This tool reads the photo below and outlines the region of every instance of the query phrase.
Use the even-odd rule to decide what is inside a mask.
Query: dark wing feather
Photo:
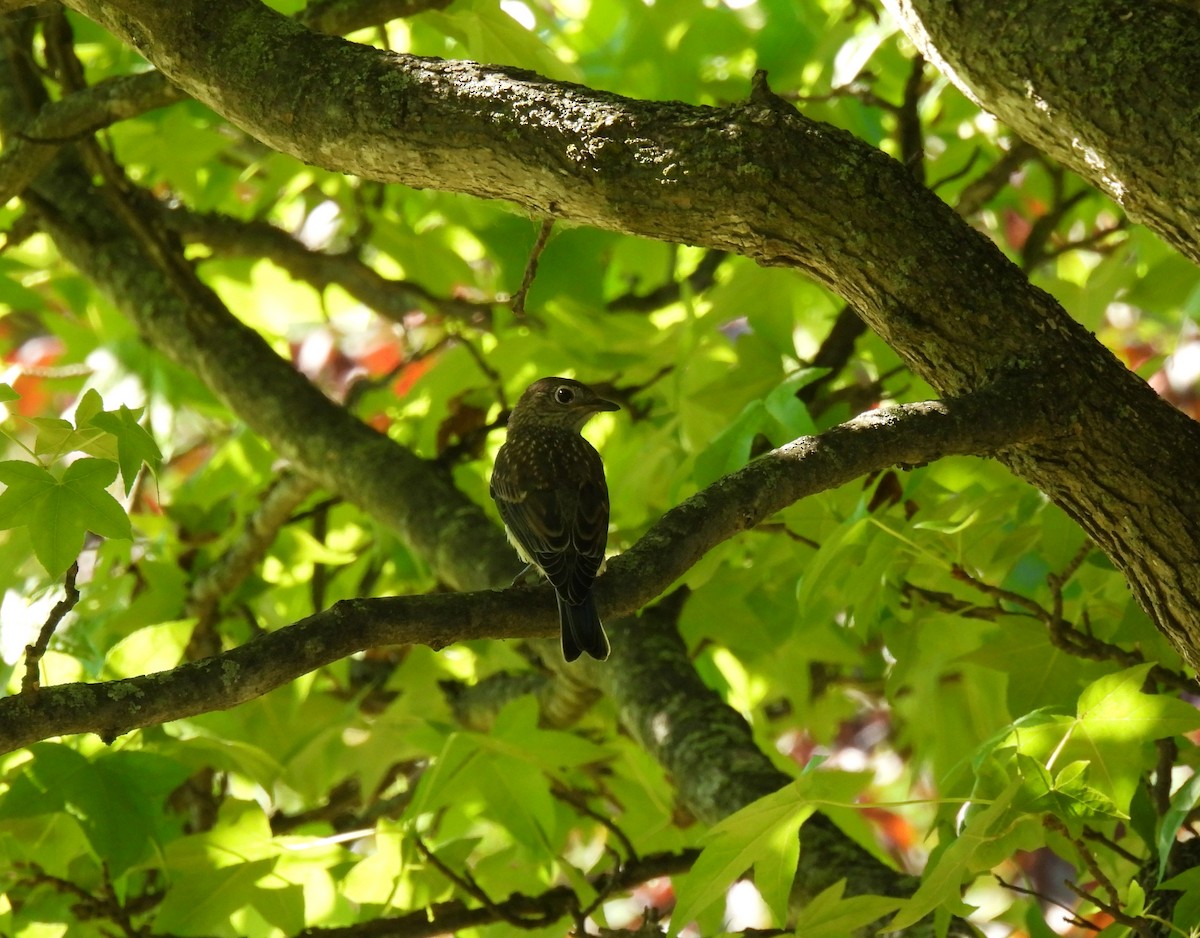
[[[489,488],[504,523],[525,556],[543,571],[567,605],[582,604],[604,560],[609,514],[608,497],[600,455],[583,439],[573,434],[559,446],[539,453],[538,471],[525,471],[519,441],[510,440],[499,452]]]

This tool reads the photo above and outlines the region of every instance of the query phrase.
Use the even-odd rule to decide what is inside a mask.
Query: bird
[[[609,499],[603,463],[599,454],[579,433],[594,414],[621,410],[619,405],[603,398],[585,384],[566,377],[544,377],[532,383],[521,396],[508,419],[507,437],[496,457],[489,488],[504,523],[509,541],[527,565],[514,584],[531,568],[537,569],[554,587],[560,619],[562,654],[569,663],[585,652],[599,661],[608,658],[610,647],[592,596],[592,584],[604,565],[609,516]]]

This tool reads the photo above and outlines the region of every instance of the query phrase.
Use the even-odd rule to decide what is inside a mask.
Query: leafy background
[[[676,802],[671,778],[621,727],[617,708],[602,698],[570,725],[551,725],[519,685],[537,670],[524,646],[495,642],[383,648],[336,663],[248,704],[121,736],[109,745],[92,736],[45,741],[0,757],[0,931],[13,936],[143,934],[276,936],[363,923],[453,900],[530,896],[528,910],[479,931],[564,933],[571,908],[552,914],[551,887],[565,884],[594,921],[621,928],[656,918],[703,931],[783,925],[804,823],[818,809],[889,866],[922,876],[910,899],[853,894],[837,883],[791,914],[800,935],[842,935],[896,912],[895,927],[962,912],[997,935],[1104,928],[1115,936],[1158,914],[1184,933],[1200,916],[1200,882],[1184,873],[1173,910],[1142,907],[1195,800],[1193,683],[1105,559],[1059,510],[993,462],[957,458],[870,478],[806,499],[709,554],[683,578],[678,627],[703,682],[746,719],[762,748],[795,782],[710,828]],[[205,279],[236,314],[329,395],[452,475],[455,485],[488,510],[487,480],[506,409],[536,376],[566,373],[620,392],[628,407],[589,426],[611,480],[613,553],[627,548],[667,509],[770,447],[829,428],[866,409],[934,396],[874,334],[861,334],[843,359],[816,366],[832,326],[852,315],[814,283],[737,258],[564,225],[550,231],[522,311],[514,310],[541,224],[506,205],[339,176],[270,151],[195,102],[185,101],[114,124],[102,138],[131,180],[156,198]],[[139,340],[135,327],[31,229],[16,199],[0,210],[7,237],[0,263],[6,452],[0,466],[0,648],[9,692],[32,691],[24,657],[69,582],[79,593],[36,668],[42,685],[107,680],[162,670],[286,625],[344,598],[438,590],[429,565],[368,514],[300,480],[197,379]],[[1197,271],[1086,184],[1024,145],[920,61],[889,19],[866,2],[459,1],[349,37],[402,52],[510,64],[635,97],[723,105],[745,98],[754,69],[767,68],[775,92],[900,158],[1172,402],[1194,413],[1194,386],[1179,370],[1196,347]],[[89,84],[144,68],[141,59],[88,21],[69,15],[75,50]],[[597,897],[594,874],[661,852],[678,859],[665,875]],[[234,563],[257,511],[275,497],[285,506],[253,564]],[[307,263],[337,254],[343,267]]]

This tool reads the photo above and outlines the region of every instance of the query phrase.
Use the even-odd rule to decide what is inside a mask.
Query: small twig
[[[413,841],[418,850],[428,862],[454,884],[477,900],[498,919],[525,930],[550,925],[554,919],[542,914],[532,918],[525,918],[496,904],[469,874],[460,874],[441,861],[419,836],[414,836]]]
[[[907,582],[902,585],[902,593],[907,597],[917,597],[940,609],[962,617],[987,621],[994,621],[1011,614],[997,603],[989,606],[983,606],[957,597],[947,592],[930,589]]]
[[[489,328],[494,300],[438,295],[417,282],[384,277],[350,250],[330,253],[311,250],[289,233],[265,221],[237,219],[217,213],[202,213],[178,206],[169,207],[159,204],[157,208],[163,224],[187,242],[205,245],[213,257],[252,257],[266,259],[294,279],[304,281],[320,292],[334,283],[383,318],[405,328],[407,319],[415,310],[430,309],[443,319],[468,323],[478,328]]]
[[[553,796],[566,803],[580,813],[591,818],[608,830],[620,843],[625,853],[625,857],[616,856],[618,867],[624,860],[635,861],[639,860],[639,855],[633,843],[619,826],[609,817],[592,809],[581,794],[556,785],[550,790]]]
[[[1155,740],[1155,746],[1158,754],[1155,773],[1155,779],[1151,789],[1151,796],[1159,817],[1164,816],[1169,809],[1172,783],[1172,772],[1179,755],[1178,748],[1174,738],[1168,737]]]
[[[1048,575],[1047,579],[1053,589],[1060,589],[1077,573],[1079,568],[1096,547],[1090,539],[1086,539],[1077,551],[1059,573]]]
[[[926,178],[925,155],[922,128],[919,111],[919,103],[924,84],[924,71],[925,61],[922,55],[916,54],[912,60],[909,74],[906,80],[901,103],[896,110],[897,121],[896,136],[902,161],[917,182],[924,184]]]
[[[990,584],[976,577],[959,564],[953,564],[950,571],[953,578],[968,585],[982,593],[1008,602],[1025,610],[1035,618],[1044,620],[1050,615],[1039,603],[1025,596]]]
[[[64,580],[65,598],[54,606],[42,627],[36,641],[26,647],[26,668],[22,683],[22,693],[36,693],[40,688],[39,665],[48,648],[50,640],[61,621],[74,607],[80,599],[80,594],[76,587],[76,579],[79,569],[77,560],[67,569]]]
[[[1052,593],[1052,608],[1048,609],[1033,599],[982,581],[957,563],[951,567],[951,574],[954,578],[980,592],[1018,607],[1046,626],[1051,643],[1056,647],[1076,657],[1099,661],[1112,661],[1126,668],[1145,663],[1144,654],[1097,638],[1091,634],[1089,617],[1085,611],[1081,616],[1082,630],[1064,618],[1062,612],[1063,601],[1062,590],[1067,581],[1077,570],[1093,547],[1090,543],[1083,546],[1062,572],[1047,577]],[[1170,688],[1200,695],[1200,683],[1183,673],[1154,664],[1147,678]]]
[[[1091,828],[1084,826],[1082,836],[1086,839],[1101,844],[1124,859],[1135,865],[1140,866],[1146,860],[1126,849],[1102,833]]]
[[[871,90],[864,81],[857,77],[844,84],[832,88],[827,93],[804,95],[794,92],[783,92],[778,95],[785,100],[802,104],[817,103],[826,103],[848,97],[854,98],[869,106],[877,107],[890,113],[895,113],[900,109],[900,105],[895,104],[881,97]]]
[[[1011,177],[1021,165],[1037,155],[1036,149],[1028,143],[1019,142],[999,158],[988,170],[962,190],[954,207],[958,215],[969,218],[974,215],[1001,190],[1008,185]]]
[[[1019,894],[1025,895],[1035,898],[1044,903],[1053,905],[1064,911],[1070,924],[1097,932],[1101,930],[1098,926],[1081,918],[1068,906],[1050,896],[1044,895],[1036,890],[1020,886],[1006,881],[998,874],[992,874],[1002,888],[1008,889]]]
[[[1097,253],[1110,253],[1114,246],[1101,244],[1112,235],[1127,230],[1129,223],[1127,218],[1123,217],[1110,226],[1097,229],[1090,234],[1074,241],[1067,241],[1043,252],[1041,262],[1046,262],[1071,251],[1090,249]]]
[[[34,377],[49,380],[63,380],[91,376],[92,368],[85,364],[80,363],[58,366],[16,365],[14,371],[23,376]]]
[[[18,860],[13,863],[13,869],[27,871],[30,875],[21,878],[34,884],[47,885],[59,892],[73,897],[78,900],[92,917],[104,915],[104,903],[91,893],[69,880],[51,874],[36,862]]]
[[[356,776],[350,776],[334,786],[329,792],[324,803],[308,810],[292,814],[288,814],[278,810],[269,818],[272,834],[279,835],[293,831],[306,824],[321,821],[329,822],[336,830],[341,828],[336,822],[361,805],[361,793],[359,781]]]
[[[500,405],[503,412],[508,412],[509,406],[502,376],[496,369],[491,366],[473,341],[462,335],[455,335],[453,340],[465,348],[479,369],[488,380],[494,390],[497,401]]]
[[[1114,903],[1106,903],[1087,891],[1071,880],[1064,880],[1064,885],[1078,897],[1093,904],[1102,912],[1107,914],[1116,922],[1129,928],[1143,938],[1152,938],[1152,922],[1148,919],[1138,916],[1130,916],[1121,909],[1118,902]]]
[[[778,522],[759,522],[752,530],[772,533],[777,532],[782,533],[791,540],[814,549],[819,549],[821,545],[816,541],[791,530],[786,523]]]
[[[650,312],[679,301],[684,294],[684,287],[693,296],[702,293],[714,284],[719,266],[728,256],[727,251],[709,250],[703,257],[692,272],[680,280],[670,280],[645,294],[636,293],[632,289],[608,302],[605,307],[611,312]],[[635,281],[630,286],[637,286]]]
[[[326,606],[326,595],[329,579],[329,566],[323,562],[314,562],[310,583],[310,594],[312,607],[314,612],[319,611]],[[326,546],[328,535],[328,525],[329,505],[327,500],[322,509],[313,513],[312,518],[311,535],[317,543]]]
[[[796,391],[796,398],[807,405],[812,405],[823,388],[839,376],[853,356],[857,339],[867,331],[867,326],[851,305],[845,305],[839,312],[825,338],[809,363],[810,367],[825,368],[829,371]]]
[[[944,185],[957,180],[968,174],[981,156],[981,149],[976,147],[972,152],[965,164],[960,168],[951,172],[931,183],[927,187],[931,192],[935,192]]]
[[[1066,839],[1073,845],[1083,861],[1089,873],[1098,885],[1107,895],[1112,906],[1120,907],[1120,894],[1114,885],[1101,868],[1095,855],[1087,845],[1080,839],[1073,836],[1063,822],[1057,817],[1053,815],[1046,815],[1043,820],[1043,826],[1058,833]]]
[[[119,895],[115,886],[107,863],[103,863],[102,868],[102,887],[104,897],[103,901],[109,916],[121,930],[127,938],[138,938],[145,932],[135,926],[130,916],[129,911]]]
[[[525,270],[521,285],[512,298],[511,307],[515,317],[520,320],[525,318],[525,303],[528,292],[535,278],[541,255],[544,250],[554,224],[553,217],[548,217],[543,220],[538,235],[532,248]]]

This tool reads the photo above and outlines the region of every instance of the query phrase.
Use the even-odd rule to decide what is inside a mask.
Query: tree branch
[[[557,886],[537,896],[515,894],[500,902],[484,907],[470,907],[459,901],[445,902],[401,916],[377,918],[359,925],[308,928],[299,933],[297,938],[424,938],[471,929],[500,921],[532,916],[549,923],[567,916],[578,904],[578,897],[569,886]],[[695,861],[698,851],[686,851],[676,854],[656,854],[623,864],[618,871],[591,878],[592,885],[599,892],[627,890],[650,879],[686,872]]]
[[[124,37],[196,97],[276,149],[335,171],[515,201],[534,213],[612,230],[740,253],[761,263],[801,270],[837,293],[925,380],[948,396],[985,387],[999,375],[1023,373],[1031,395],[1060,407],[1061,433],[1045,444],[1011,447],[998,458],[1064,508],[1125,574],[1139,603],[1194,667],[1200,660],[1200,491],[1182,483],[1200,462],[1200,428],[1161,400],[984,238],[914,180],[902,165],[844,132],[757,100],[722,109],[632,99],[553,82],[521,70],[392,54],[312,33],[252,0],[70,0],[70,5]],[[164,347],[179,344],[159,330]],[[218,362],[204,367],[217,380]],[[1180,177],[1192,178],[1198,159]]]
[[[170,84],[159,71],[143,74],[113,78],[68,95],[59,101],[44,107],[32,121],[9,139],[0,157],[0,203],[6,202],[22,193],[50,162],[63,144],[80,140],[111,124],[184,99],[186,94]]]
[[[1141,0],[1134,6],[1120,0],[1030,0],[1001,4],[980,0],[948,4],[931,0],[883,0],[902,27],[922,51],[962,91],[1031,142],[1098,187],[1192,260],[1200,262],[1200,140],[1195,131],[1195,102],[1200,96],[1200,10],[1164,0]]]
[[[218,655],[163,672],[103,683],[61,685],[0,700],[0,750],[9,751],[51,736],[90,732],[109,740],[128,731],[246,702],[325,664],[377,645],[419,643],[438,648],[459,640],[549,637],[557,634],[558,618],[548,585],[492,591],[350,600]],[[632,549],[613,559],[596,586],[598,605],[606,619],[632,614],[656,598],[712,548],[805,496],[841,485],[872,471],[899,464],[925,463],[948,455],[982,454],[1037,433],[1046,423],[1031,409],[1012,406],[993,390],[956,401],[918,403],[866,414],[822,434],[793,441],[722,479],[663,515]]]
[[[172,85],[161,72],[151,71],[109,79],[64,96],[61,100],[46,105],[32,122],[9,140],[0,156],[0,205],[22,193],[48,164],[63,144],[74,142],[112,124],[187,99],[187,93]],[[427,10],[445,8],[450,0],[321,0],[307,4],[296,19],[310,30],[333,35],[341,35]],[[34,0],[0,0],[0,15],[23,7],[36,5]]]

